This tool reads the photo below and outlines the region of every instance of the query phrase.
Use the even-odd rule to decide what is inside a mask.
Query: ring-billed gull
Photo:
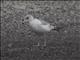
[[[29,25],[32,29],[33,30],[36,32],[43,33],[49,32],[53,29],[54,30],[56,30],[56,26],[54,26],[47,22],[46,21],[35,18],[31,15],[26,15],[24,18],[24,22],[29,22]],[[46,46],[46,39],[44,42],[44,46]]]
[[[54,26],[47,22],[43,20],[38,20],[40,19],[35,18],[31,15],[26,15],[24,18],[24,22],[28,21],[30,26],[34,31],[39,32],[45,33],[46,32],[50,32],[51,30],[56,28],[56,26]]]

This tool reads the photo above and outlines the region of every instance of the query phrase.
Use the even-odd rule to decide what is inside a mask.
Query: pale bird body
[[[49,24],[51,23],[49,23],[43,20],[41,20],[37,19],[32,17],[34,16],[28,15],[24,18],[28,20],[24,20],[26,21],[29,21],[29,24],[32,29],[37,32],[43,32],[41,33],[49,32],[56,27]]]
[[[35,18],[34,19],[32,15],[29,15],[25,16],[25,18],[24,22],[27,21],[29,22],[29,25],[32,29],[33,30],[36,32],[43,33],[50,32],[53,28],[54,30],[56,26],[54,26],[47,22],[43,20],[40,20]],[[44,46],[46,46],[46,39],[44,42]]]

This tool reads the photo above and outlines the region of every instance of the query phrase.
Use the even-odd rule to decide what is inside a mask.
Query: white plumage
[[[25,21],[28,21],[30,26],[34,31],[39,32],[46,33],[44,32],[49,32],[56,27],[49,24],[51,23],[49,23],[43,20],[38,20],[40,19],[35,18],[31,15],[27,15],[26,17],[25,15]]]
[[[27,22],[25,21],[29,22],[29,25],[32,29],[33,30],[36,32],[43,33],[50,32],[53,28],[54,30],[56,26],[54,26],[47,22],[46,21],[35,18],[31,15],[26,15],[24,19],[24,22]],[[46,46],[46,39],[44,42],[44,46]]]

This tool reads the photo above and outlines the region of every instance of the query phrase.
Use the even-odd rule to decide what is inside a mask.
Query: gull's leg
[[[38,42],[37,46],[40,46],[40,42]]]
[[[38,41],[37,46],[41,46],[42,38],[43,37],[39,36],[40,39]]]
[[[45,35],[44,36],[44,46],[46,46],[46,42]]]
[[[44,46],[46,46],[46,39],[44,39]]]

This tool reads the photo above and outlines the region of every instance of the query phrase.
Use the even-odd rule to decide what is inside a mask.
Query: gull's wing
[[[43,20],[40,20],[42,25],[48,25],[51,24]]]

